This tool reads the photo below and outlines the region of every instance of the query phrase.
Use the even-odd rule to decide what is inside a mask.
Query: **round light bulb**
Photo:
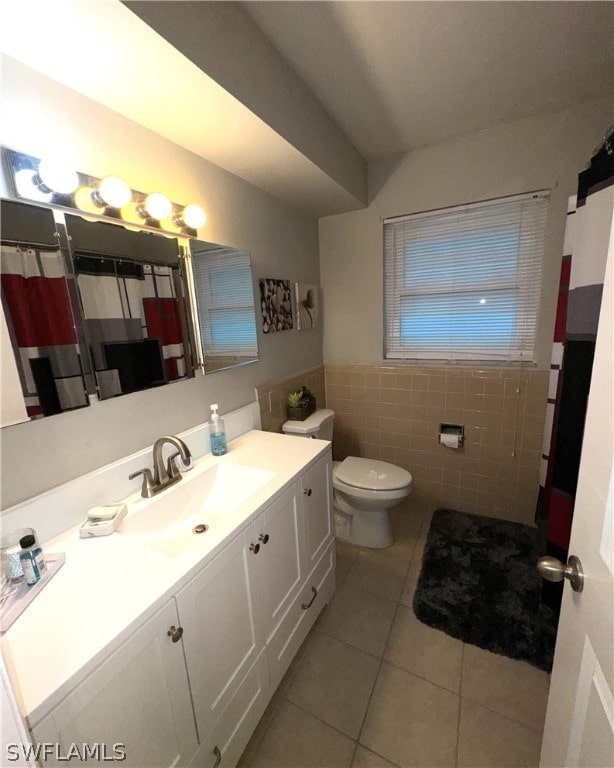
[[[71,194],[79,187],[79,178],[77,172],[60,159],[46,158],[39,163],[38,172],[38,176],[46,189],[61,194]]]
[[[44,202],[50,202],[53,196],[53,192],[43,192],[36,182],[37,172],[31,169],[22,169],[15,174],[14,179],[16,191],[19,196],[29,199]]]
[[[93,196],[95,191],[92,187],[86,186],[81,187],[75,192],[74,197],[75,205],[81,210],[85,212],[99,214],[104,213],[104,205],[98,205],[95,201]]]
[[[119,178],[114,176],[109,176],[102,179],[99,185],[97,192],[98,197],[107,205],[114,208],[121,208],[129,203],[132,197],[132,192],[126,182]]]
[[[155,192],[148,195],[145,200],[144,205],[145,209],[150,216],[158,221],[166,218],[172,214],[172,203],[166,196],[158,192]]]
[[[206,214],[202,208],[195,204],[188,204],[183,210],[181,217],[187,226],[193,229],[197,229],[203,226],[206,221]]]

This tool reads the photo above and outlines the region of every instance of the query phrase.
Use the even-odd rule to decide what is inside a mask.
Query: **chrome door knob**
[[[568,579],[573,590],[580,593],[583,589],[584,577],[581,561],[576,557],[572,555],[568,559],[566,566],[559,560],[551,556],[544,556],[540,558],[537,563],[537,567],[538,571],[543,578],[549,581],[556,582],[562,581],[564,578]]]

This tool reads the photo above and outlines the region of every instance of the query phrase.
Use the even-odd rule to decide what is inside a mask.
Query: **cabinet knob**
[[[213,750],[216,759],[214,763],[213,768],[218,768],[221,762],[222,758],[222,754],[218,746],[216,745]]]
[[[262,532],[259,536],[259,542],[260,540],[263,544],[267,544],[270,538],[268,534],[262,534]]]
[[[310,496],[312,495],[312,489],[310,488],[308,489],[304,489],[303,492],[305,495]]]
[[[177,627],[173,625],[168,629],[167,635],[171,638],[173,643],[177,643],[181,638],[183,634],[184,630],[181,626]]]
[[[260,544],[256,543],[256,544],[252,543],[249,547],[250,551],[251,551],[255,554],[259,554],[258,553],[260,549]]]

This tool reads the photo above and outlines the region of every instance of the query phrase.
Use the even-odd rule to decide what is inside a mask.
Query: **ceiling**
[[[407,151],[545,112],[559,111],[574,103],[612,93],[614,66],[614,2],[263,2],[250,0],[241,5],[319,100],[365,158],[370,159]]]
[[[0,29],[0,51],[7,55],[4,82],[16,71],[12,59],[134,121],[317,217],[363,207],[366,200],[366,160],[389,156],[540,113],[549,112],[612,92],[614,12],[613,2],[376,2],[349,0],[338,2],[215,2],[87,0],[7,0]],[[10,95],[27,105],[28,94],[17,79]]]

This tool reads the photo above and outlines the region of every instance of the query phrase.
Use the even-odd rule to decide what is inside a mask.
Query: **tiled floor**
[[[499,656],[463,643],[417,621],[411,606],[431,514],[411,499],[392,512],[396,543],[388,550],[366,550],[338,542],[337,591],[332,603],[324,610],[279,687],[238,764],[242,768],[379,767],[421,768],[530,768],[538,764],[549,682],[548,675],[525,663]]]

